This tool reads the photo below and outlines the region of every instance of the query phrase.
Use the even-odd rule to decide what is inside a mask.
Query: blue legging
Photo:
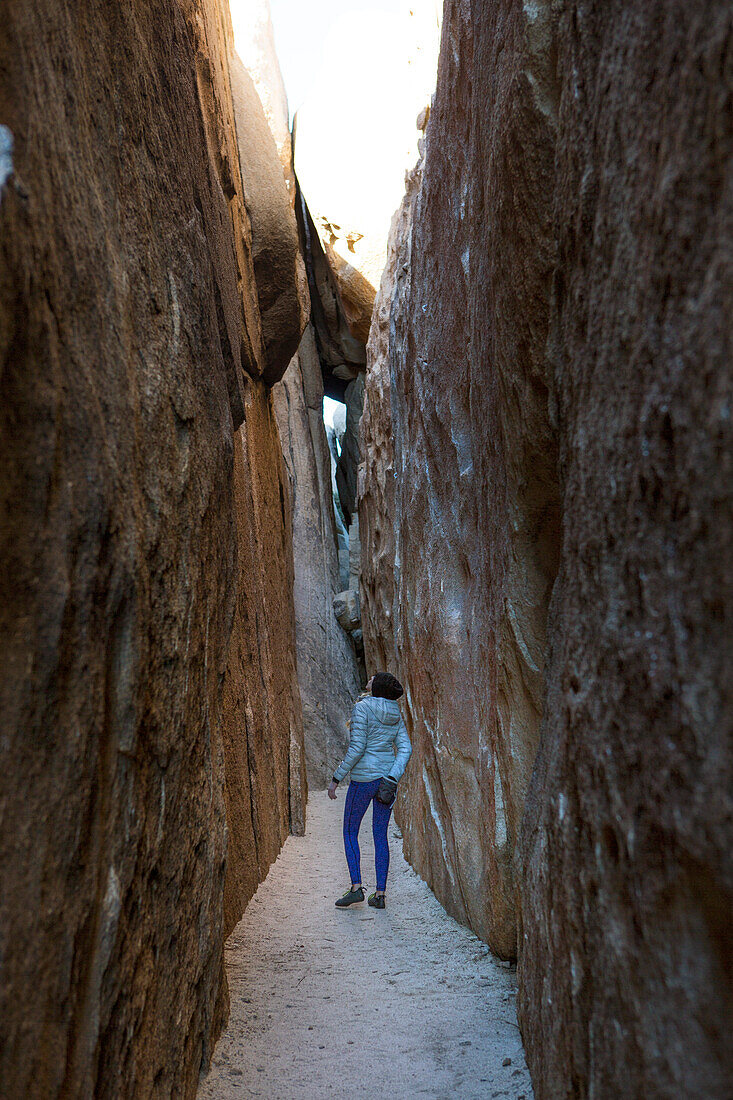
[[[360,826],[370,801],[373,801],[372,829],[375,848],[376,890],[385,891],[389,864],[389,853],[387,830],[392,808],[376,800],[375,796],[380,783],[380,779],[368,782],[350,782],[345,801],[343,830],[345,851],[352,883],[361,883],[360,854],[358,835]]]

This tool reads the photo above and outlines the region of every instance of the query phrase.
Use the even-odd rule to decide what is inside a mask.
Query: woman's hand
[[[332,800],[336,800],[336,796],[337,784],[332,781],[328,788],[328,797]]]

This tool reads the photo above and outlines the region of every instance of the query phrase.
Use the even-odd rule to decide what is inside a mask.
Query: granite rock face
[[[732,1072],[724,1031],[732,1009],[727,917],[732,908],[731,701],[724,676],[730,655],[731,247],[731,16],[727,4],[473,3],[457,0],[446,4],[438,85],[427,126],[422,179],[397,218],[369,341],[359,509],[363,544],[362,611],[368,662],[387,664],[404,680],[406,718],[415,747],[398,805],[408,856],[446,905],[507,958],[519,954],[520,1018],[537,1097],[629,1096],[724,1098]]]
[[[361,687],[358,665],[350,640],[333,615],[332,600],[340,587],[337,535],[334,513],[330,457],[322,415],[323,379],[312,326],[307,327],[299,349],[280,384],[272,390],[293,505],[293,547],[295,567],[294,601],[295,605],[298,673],[302,703],[307,767],[310,784],[318,789],[326,787],[348,743],[346,721]]]
[[[227,1009],[222,962],[225,877],[229,926],[287,831],[301,816],[304,783],[291,602],[288,515],[277,435],[263,376],[273,367],[265,352],[231,96],[229,14],[217,0],[157,0],[151,5],[66,6],[42,0],[32,6],[12,0],[3,9],[0,78],[0,403],[2,604],[0,906],[0,1078],[7,1096],[192,1097]],[[247,771],[246,760],[256,789],[239,818],[224,776]],[[251,707],[250,725],[227,724]]]
[[[359,453],[363,458],[357,470],[357,497],[362,557],[360,575],[361,617],[366,655],[372,669],[393,672],[397,667],[395,647],[396,631],[393,617],[395,574],[399,567],[396,557],[395,534],[395,455],[392,416],[390,336],[391,310],[399,279],[403,280],[410,268],[410,232],[413,220],[415,201],[422,177],[422,157],[406,179],[406,190],[401,204],[392,221],[388,241],[387,259],[376,299],[367,348],[367,366],[362,415],[359,422]]]

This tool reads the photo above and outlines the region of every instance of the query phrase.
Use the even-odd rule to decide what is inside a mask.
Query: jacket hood
[[[379,697],[371,697],[369,700],[370,707],[379,721],[385,725],[390,726],[395,726],[399,724],[401,717],[401,712],[397,700],[391,700]]]

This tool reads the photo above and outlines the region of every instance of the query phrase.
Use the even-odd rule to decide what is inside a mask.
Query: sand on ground
[[[319,790],[309,798],[306,836],[289,838],[227,944],[226,959],[231,1001],[229,1024],[215,1051],[211,1068],[200,1084],[199,1100],[259,1097],[269,1100],[309,1100],[354,1089],[361,1097],[506,1098],[529,1100],[533,1096],[516,1017],[514,972],[492,956],[482,941],[447,915],[427,886],[404,860],[399,829],[390,822],[390,870],[386,910],[377,911],[364,904],[341,912],[333,903],[349,885],[341,835],[344,786],[333,803]],[[373,892],[375,882],[370,809],[361,827],[362,876]]]

